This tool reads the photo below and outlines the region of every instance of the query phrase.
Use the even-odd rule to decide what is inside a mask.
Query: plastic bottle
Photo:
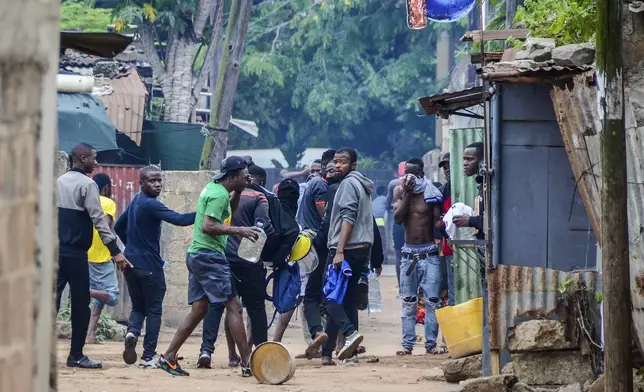
[[[263,221],[259,218],[257,218],[254,227],[259,228],[258,239],[254,242],[247,238],[242,238],[238,250],[238,256],[243,259],[250,262],[255,263],[259,262],[264,245],[266,241],[267,237],[263,229],[265,225]]]
[[[377,313],[382,312],[382,299],[380,290],[380,286],[378,278],[374,272],[370,272],[369,277],[369,289],[368,293],[369,301],[368,309],[370,313]]]

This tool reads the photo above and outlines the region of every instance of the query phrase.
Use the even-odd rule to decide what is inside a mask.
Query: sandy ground
[[[413,356],[395,357],[395,352],[399,349],[400,335],[400,308],[394,277],[382,277],[381,284],[383,299],[383,312],[375,314],[360,313],[360,329],[365,337],[363,344],[368,349],[358,365],[346,365],[334,367],[321,367],[318,360],[296,360],[297,369],[295,375],[287,384],[279,386],[261,385],[253,378],[241,378],[238,369],[232,370],[227,367],[227,350],[224,336],[219,337],[214,359],[214,370],[196,370],[196,363],[201,337],[195,333],[179,353],[186,358],[182,363],[183,367],[191,373],[191,377],[173,377],[160,370],[144,370],[134,366],[125,365],[122,360],[122,343],[111,342],[104,344],[87,346],[85,352],[90,358],[103,361],[103,370],[97,371],[68,369],[64,363],[70,342],[59,340],[58,347],[59,390],[92,392],[167,391],[219,391],[242,392],[261,391],[316,392],[345,390],[370,392],[395,390],[414,391],[450,392],[458,390],[458,386],[439,382],[425,381],[424,377],[441,374],[437,368],[444,357],[430,357],[425,355],[423,346],[419,342]],[[287,331],[283,342],[295,356],[303,351],[305,346],[298,320],[294,320]],[[162,331],[158,351],[165,351],[174,331]],[[367,363],[367,357],[378,356],[379,363]],[[418,333],[423,334],[419,327]]]

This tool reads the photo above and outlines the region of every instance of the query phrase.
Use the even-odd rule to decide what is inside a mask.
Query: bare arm
[[[442,222],[441,218],[442,212],[442,206],[443,205],[437,203],[433,204],[433,220],[432,225],[433,227],[441,229],[443,227],[439,227],[440,223]]]
[[[403,188],[403,186],[397,186],[394,191],[394,221],[398,224],[402,224],[406,221],[409,211],[410,202],[411,198],[411,193]]]
[[[219,222],[215,219],[206,215],[204,219],[202,227],[202,231],[207,234],[212,236],[225,235],[240,236],[248,238],[254,241],[258,238],[258,228],[254,227],[243,227],[227,226]]]
[[[326,204],[327,203],[321,202],[316,202],[316,208],[320,218],[323,218],[325,214]]]

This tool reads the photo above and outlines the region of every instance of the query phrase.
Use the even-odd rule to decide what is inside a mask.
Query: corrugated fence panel
[[[117,206],[117,214],[120,215],[126,209],[133,197],[139,190],[139,184],[140,166],[106,165],[100,165],[93,173],[104,173],[110,176],[112,183],[112,197]]]
[[[483,141],[483,128],[477,128],[450,129],[450,157],[451,191],[452,203],[461,202],[472,207],[477,193],[477,185],[474,178],[463,176],[463,154],[465,149],[469,144]],[[477,257],[475,249],[454,247],[454,266],[455,282],[456,302],[461,303],[481,296],[481,283]],[[471,230],[466,229],[458,229],[456,239],[471,239]]]
[[[589,291],[594,291],[597,287],[598,272],[589,270],[567,272],[537,267],[527,267],[508,265],[500,265],[488,275],[489,291],[489,317],[490,341],[492,349],[499,350],[507,348],[507,340],[508,328],[514,327],[516,323],[533,319],[549,319],[566,320],[566,308],[560,299],[559,289],[565,286],[567,281],[578,282],[584,282]]]
[[[101,165],[93,173],[104,173],[110,176],[112,183],[112,196],[117,206],[117,215],[123,214],[133,197],[139,191],[139,178],[141,166]],[[131,302],[128,290],[122,272],[118,271],[117,273],[120,296],[118,303],[113,307],[105,307],[115,320],[120,322],[128,320],[131,309]]]

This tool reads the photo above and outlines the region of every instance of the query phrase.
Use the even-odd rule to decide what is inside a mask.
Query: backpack
[[[273,281],[273,292],[272,296],[266,293],[266,299],[274,304],[275,310],[274,314],[268,328],[272,326],[277,314],[285,314],[298,306],[300,297],[301,287],[301,278],[298,263],[284,263],[279,266],[275,267],[273,271],[267,278],[266,283],[266,289],[272,279]]]
[[[290,254],[292,248],[299,235],[299,227],[296,222],[284,209],[276,195],[272,193],[260,186],[253,184],[251,187],[265,196],[268,203],[269,217],[275,233],[267,238],[266,242],[262,251],[261,260],[272,261],[275,266],[279,266],[286,263]]]

